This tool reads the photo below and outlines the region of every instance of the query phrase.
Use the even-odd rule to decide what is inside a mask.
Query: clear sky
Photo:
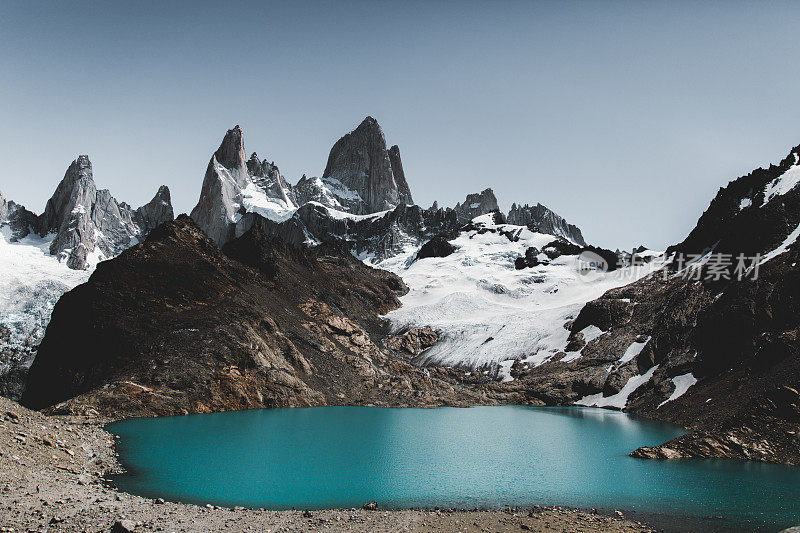
[[[612,248],[644,244],[656,248],[681,241],[721,185],[753,168],[781,160],[800,139],[800,2],[672,2],[346,1],[314,2],[43,2],[3,0],[0,9],[0,192],[39,213],[72,159],[89,153],[98,186],[136,207],[149,200],[161,183],[171,187],[176,212],[188,212],[197,200],[208,159],[230,126],[243,126],[247,151],[275,161],[292,184],[303,174],[321,175],[332,143],[370,114],[379,120],[390,144],[399,144],[408,180],[417,204],[453,205],[467,194],[492,186],[504,211],[513,203],[543,203],[582,228],[587,241]]]

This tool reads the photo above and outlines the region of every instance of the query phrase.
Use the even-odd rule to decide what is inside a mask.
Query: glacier
[[[70,269],[65,262],[50,254],[50,246],[56,235],[51,234],[43,238],[32,233],[16,242],[12,241],[11,227],[3,225],[0,229],[0,342],[0,375],[20,377],[17,379],[4,379],[0,395],[18,399],[24,385],[24,377],[34,358],[38,345],[43,337],[53,309],[59,298],[66,292],[88,280],[97,263],[90,263],[85,270]]]
[[[467,367],[474,369],[493,367],[501,369],[501,377],[508,379],[509,361],[518,360],[535,367],[564,351],[569,333],[564,324],[575,318],[585,303],[599,297],[608,290],[631,283],[663,266],[663,256],[642,265],[623,268],[590,276],[582,276],[578,267],[578,255],[562,255],[545,265],[517,270],[513,261],[531,247],[542,248],[557,238],[553,235],[534,232],[524,226],[494,223],[492,214],[474,218],[471,231],[463,231],[452,242],[457,251],[446,257],[415,260],[417,247],[409,246],[404,252],[372,265],[399,274],[410,290],[401,300],[402,306],[386,315],[394,334],[416,327],[430,326],[440,334],[439,342],[415,358],[414,363]],[[517,236],[513,241],[508,234]]]

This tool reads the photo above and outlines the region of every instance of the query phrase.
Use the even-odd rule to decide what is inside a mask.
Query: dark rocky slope
[[[378,315],[396,307],[404,286],[398,277],[366,266],[345,251],[325,246],[300,251],[266,236],[257,225],[226,247],[227,256],[185,215],[154,230],[145,243],[128,250],[115,259],[101,263],[88,282],[65,294],[55,307],[53,317],[31,371],[22,404],[33,408],[84,412],[93,410],[112,417],[163,415],[252,408],[346,404],[409,406],[458,405],[490,402],[486,397],[451,384],[443,371],[425,372],[394,356],[379,342],[385,331]]]
[[[800,191],[793,176],[800,151],[798,146],[780,165],[754,171],[722,188],[687,239],[670,250],[677,254],[730,253],[731,263],[720,279],[708,279],[701,269],[699,279],[688,276],[678,257],[662,271],[622,288],[611,290],[599,299],[588,303],[572,323],[569,350],[582,352],[579,358],[569,363],[552,361],[533,369],[517,369],[528,398],[554,404],[570,403],[588,395],[601,393],[606,397],[618,393],[630,378],[652,372],[652,378],[630,394],[625,410],[635,414],[690,427],[691,433],[657,447],[637,450],[634,456],[660,458],[687,457],[725,457],[800,465],[800,268],[800,248],[795,239],[800,222]],[[738,279],[736,255],[762,255],[757,278],[752,271]],[[676,388],[673,378],[689,374],[699,380],[682,395],[667,402]],[[591,324],[606,332],[587,344],[580,331]],[[640,352],[627,363],[619,359],[634,342],[644,344]]]

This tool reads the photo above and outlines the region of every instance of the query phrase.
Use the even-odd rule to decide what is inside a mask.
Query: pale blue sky
[[[800,112],[798,108],[800,3],[562,2],[186,2],[0,2],[0,192],[40,213],[71,160],[85,152],[92,158],[97,184],[135,207],[149,200],[162,182],[170,186],[177,211],[189,211],[197,199],[206,164],[228,127],[243,125],[247,150],[275,161],[292,183],[302,174],[321,175],[332,143],[370,114],[378,119],[390,144],[399,144],[408,180],[417,203],[453,205],[468,193],[492,186],[505,210],[514,202],[543,203],[581,227],[588,241],[612,248],[641,244],[662,248],[685,237],[720,186],[755,167],[779,161],[800,139]]]

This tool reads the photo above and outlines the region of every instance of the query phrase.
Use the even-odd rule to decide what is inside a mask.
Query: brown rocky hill
[[[32,368],[22,404],[36,409],[49,408],[54,412],[96,412],[109,417],[148,416],[255,408],[342,404],[412,406],[455,405],[486,403],[487,398],[449,383],[444,371],[425,372],[396,357],[380,345],[384,324],[378,315],[398,306],[397,295],[406,290],[399,277],[364,265],[346,251],[326,246],[308,250],[294,249],[263,235],[256,226],[226,247],[228,256],[185,215],[154,230],[145,242],[100,265],[87,283],[65,294],[56,306],[49,326]]]

